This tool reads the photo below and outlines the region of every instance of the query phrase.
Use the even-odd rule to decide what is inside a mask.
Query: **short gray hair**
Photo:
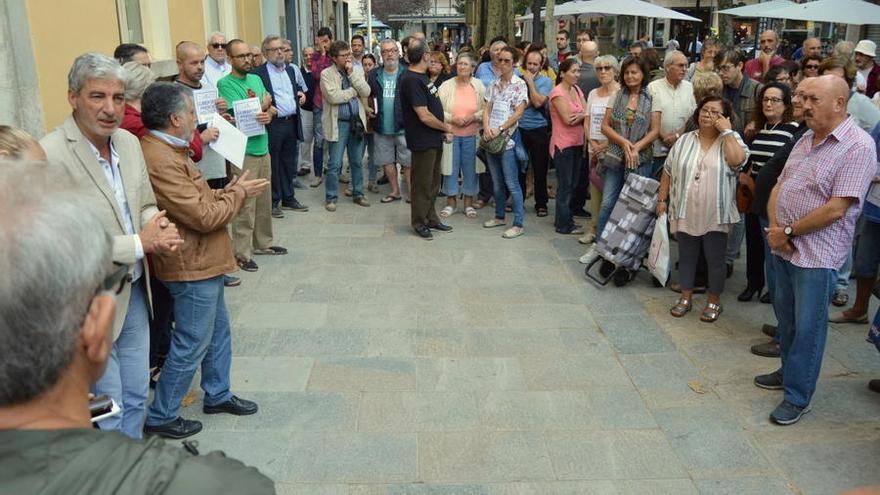
[[[671,50],[666,53],[664,59],[663,66],[666,67],[672,64],[672,59],[677,55],[681,55],[687,61],[686,57],[681,51],[677,50]],[[675,40],[670,40],[673,41]]]
[[[472,52],[464,52],[459,54],[455,60],[459,60],[463,58],[467,59],[467,60],[472,67],[476,67],[477,65],[476,59]]]
[[[270,35],[265,37],[261,44],[260,48],[261,52],[265,53],[269,44],[274,41],[280,41],[283,46],[284,42],[284,39],[277,35]]]
[[[191,97],[191,90],[180,84],[165,82],[158,82],[150,86],[143,95],[141,117],[144,125],[147,129],[156,130],[168,129],[171,125],[171,116],[186,111],[187,103]]]
[[[620,66],[619,62],[615,56],[609,55],[601,55],[594,60],[594,66],[601,64],[606,64],[612,67],[615,74],[618,74],[620,71]]]
[[[126,81],[124,95],[126,102],[140,100],[146,90],[157,78],[151,69],[131,60],[123,65],[123,69],[125,72]]]
[[[0,407],[24,403],[46,392],[56,384],[71,363],[80,329],[90,305],[110,267],[112,242],[87,196],[67,185],[68,181],[55,171],[61,166],[29,163],[5,163],[0,168],[0,273],[5,274],[0,279]]]
[[[222,32],[218,31],[214,31],[209,35],[208,40],[209,41],[216,37],[222,37],[225,39],[227,38],[225,34]]]
[[[124,86],[127,85],[125,73],[119,63],[114,59],[99,53],[92,52],[83,54],[76,58],[68,74],[68,89],[75,93],[79,92],[88,80],[97,79],[111,79],[120,81]]]

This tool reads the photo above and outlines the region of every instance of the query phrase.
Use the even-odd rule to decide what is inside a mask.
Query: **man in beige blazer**
[[[125,286],[118,296],[117,312],[113,330],[114,344],[104,374],[94,387],[94,393],[110,395],[123,409],[122,413],[99,423],[102,429],[117,430],[133,438],[141,438],[149,385],[149,271],[143,255],[155,252],[171,252],[182,242],[175,226],[157,209],[138,139],[126,131],[119,129],[124,113],[124,74],[120,65],[114,60],[101,54],[88,53],[76,58],[68,76],[68,99],[73,111],[64,123],[40,140],[51,165],[63,167],[73,183],[82,188],[99,210],[104,227],[113,238],[113,263],[129,265],[132,283]]]

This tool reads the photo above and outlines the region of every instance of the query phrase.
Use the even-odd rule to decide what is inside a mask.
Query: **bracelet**
[[[735,132],[734,130],[730,129],[728,129],[720,134],[720,137],[726,137],[727,135],[734,134]]]

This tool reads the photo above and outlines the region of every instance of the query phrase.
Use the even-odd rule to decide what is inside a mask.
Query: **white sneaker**
[[[578,239],[578,243],[587,245],[593,243],[595,240],[595,236],[593,233],[589,232],[584,235]]]
[[[483,227],[486,228],[492,228],[506,225],[506,221],[500,219],[494,218],[491,219],[483,223]]]
[[[584,264],[589,264],[593,261],[599,256],[595,248],[595,244],[589,248],[587,252],[578,259],[579,263]]]
[[[506,239],[512,239],[520,236],[524,234],[524,228],[515,226],[508,229],[503,233],[502,237]]]

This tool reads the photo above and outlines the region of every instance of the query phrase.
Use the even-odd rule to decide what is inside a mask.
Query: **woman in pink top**
[[[550,153],[555,165],[557,180],[556,204],[554,225],[557,233],[583,235],[583,229],[574,223],[570,204],[571,196],[578,170],[584,167],[585,120],[588,115],[586,102],[583,94],[577,84],[580,74],[580,65],[576,58],[569,58],[560,64],[556,87],[550,93],[550,111],[553,130],[550,141]]]

